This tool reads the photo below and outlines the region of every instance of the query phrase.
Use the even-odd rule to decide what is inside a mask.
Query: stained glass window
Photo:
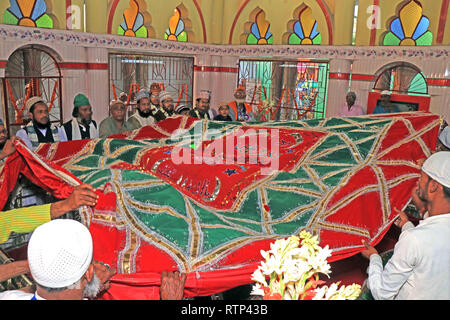
[[[433,35],[428,29],[430,22],[428,18],[422,15],[422,7],[419,2],[412,0],[401,8],[398,17],[391,22],[389,31],[384,38],[383,45],[403,45],[407,46],[426,45],[432,45]]]
[[[123,22],[119,25],[118,30],[118,34],[121,35],[137,37],[148,37],[148,31],[144,23],[144,18],[143,14],[139,12],[139,7],[138,3],[134,0],[130,0],[130,7],[124,11],[123,16]]]
[[[166,40],[176,41],[187,42],[188,40],[188,35],[185,29],[185,25],[184,22],[181,17],[181,13],[179,9],[177,7],[174,11],[174,15],[170,18],[169,23],[169,27],[165,32],[164,36]]]
[[[401,94],[423,95],[428,94],[426,79],[421,71],[412,65],[405,63],[398,63],[387,67],[380,75],[376,81],[373,89],[376,91],[390,90],[389,91]]]
[[[299,20],[294,23],[293,32],[289,37],[288,44],[317,44],[321,44],[321,34],[317,30],[317,21],[313,17],[311,8],[306,7],[300,11],[298,19]]]
[[[260,10],[257,14],[255,18],[255,22],[251,26],[250,33],[247,37],[247,44],[273,44],[273,36],[270,32],[270,24],[265,18],[265,14],[263,10]]]
[[[46,13],[47,7],[45,0],[10,0],[10,7],[4,12],[3,17],[3,24],[26,26],[32,27],[47,28],[53,28],[53,21],[51,17]]]

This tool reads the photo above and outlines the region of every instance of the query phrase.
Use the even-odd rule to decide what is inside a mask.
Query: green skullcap
[[[77,94],[74,99],[74,107],[77,108],[81,106],[90,106],[90,103],[88,98],[83,94]]]

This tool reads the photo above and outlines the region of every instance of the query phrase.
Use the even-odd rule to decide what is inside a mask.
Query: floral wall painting
[[[4,12],[3,17],[3,24],[26,26],[31,27],[46,28],[53,28],[54,23],[52,18],[47,14],[47,5],[45,0],[10,0],[10,5],[8,9]]]
[[[152,37],[154,34],[153,29],[147,25],[151,22],[151,17],[149,13],[145,11],[145,2],[136,0],[129,0],[129,8],[123,12],[123,22],[119,25],[118,30],[118,34],[121,35],[135,37],[144,37],[142,38]]]
[[[188,16],[188,12],[185,6],[182,4],[174,9],[173,16],[169,20],[169,28],[167,28],[164,35],[164,39],[171,41],[175,41],[184,42],[193,41],[193,33],[189,30],[191,30],[192,24]]]
[[[320,45],[322,41],[322,37],[318,30],[318,22],[314,19],[312,9],[304,5],[303,5],[294,11],[294,20],[288,21],[288,32],[283,36],[284,40],[283,42],[294,45],[313,45]]]
[[[241,36],[241,43],[253,45],[262,45],[273,44],[273,36],[270,30],[270,23],[266,20],[264,11],[258,7],[250,13],[250,20],[244,26],[244,32]]]
[[[422,6],[417,0],[411,0],[401,7],[398,15],[389,25],[389,30],[383,38],[383,45],[394,45],[409,46],[432,45],[433,35],[428,29],[430,24],[430,20],[422,14],[423,10]]]

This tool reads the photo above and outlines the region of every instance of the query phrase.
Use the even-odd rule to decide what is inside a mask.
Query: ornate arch
[[[151,25],[151,17],[150,13],[146,10],[146,6],[145,1],[141,0],[129,0],[129,8],[123,12],[123,22],[119,26],[117,31],[119,35],[131,36],[136,37],[155,37],[155,32]]]
[[[258,7],[257,7],[249,14],[249,20],[244,25],[244,32],[241,34],[240,39],[241,44],[273,44],[273,36],[270,32],[270,22],[266,20],[264,10]]]

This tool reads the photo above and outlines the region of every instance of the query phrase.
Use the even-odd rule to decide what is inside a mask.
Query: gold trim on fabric
[[[181,251],[171,246],[162,239],[161,239],[155,234],[149,234],[136,220],[132,214],[124,204],[125,199],[124,198],[123,193],[117,181],[113,181],[118,199],[118,208],[124,215],[130,226],[136,230],[143,236],[151,243],[155,245],[161,247],[169,253],[179,266],[182,272],[190,272],[191,270],[189,262]]]
[[[187,220],[189,227],[191,230],[189,238],[190,238],[190,254],[191,260],[197,258],[201,250],[202,240],[201,242],[202,234],[201,229],[199,225],[199,220],[194,211],[196,211],[192,208],[190,203],[186,196],[183,196],[186,206],[188,216],[189,214],[189,219]]]
[[[319,221],[316,226],[322,226],[320,227],[335,231],[348,233],[360,235],[365,237],[370,238],[370,233],[366,230],[352,226],[337,224],[331,223],[324,221]]]
[[[388,195],[389,193],[389,189],[388,189],[386,180],[382,171],[378,166],[371,166],[376,175],[378,180],[379,192],[378,191],[380,198],[381,206],[383,213],[383,225],[388,219],[389,215],[391,211],[389,199]]]
[[[271,217],[270,213],[266,211],[265,206],[268,203],[267,198],[266,190],[262,187],[259,187],[257,192],[259,193],[260,203],[260,209],[262,212],[262,216],[263,220],[262,222],[262,226],[266,233],[267,234],[273,234],[273,231],[270,224],[271,218]]]
[[[317,197],[318,198],[322,197],[322,193],[316,192],[310,190],[297,187],[287,187],[270,185],[266,185],[266,189],[267,188],[279,191],[292,192],[294,193],[305,194],[309,196]]]
[[[132,267],[133,253],[136,249],[138,240],[137,239],[137,235],[131,230],[129,229],[125,232],[127,232],[127,245],[122,254],[122,267],[123,273],[128,274],[132,273],[134,271]]]

